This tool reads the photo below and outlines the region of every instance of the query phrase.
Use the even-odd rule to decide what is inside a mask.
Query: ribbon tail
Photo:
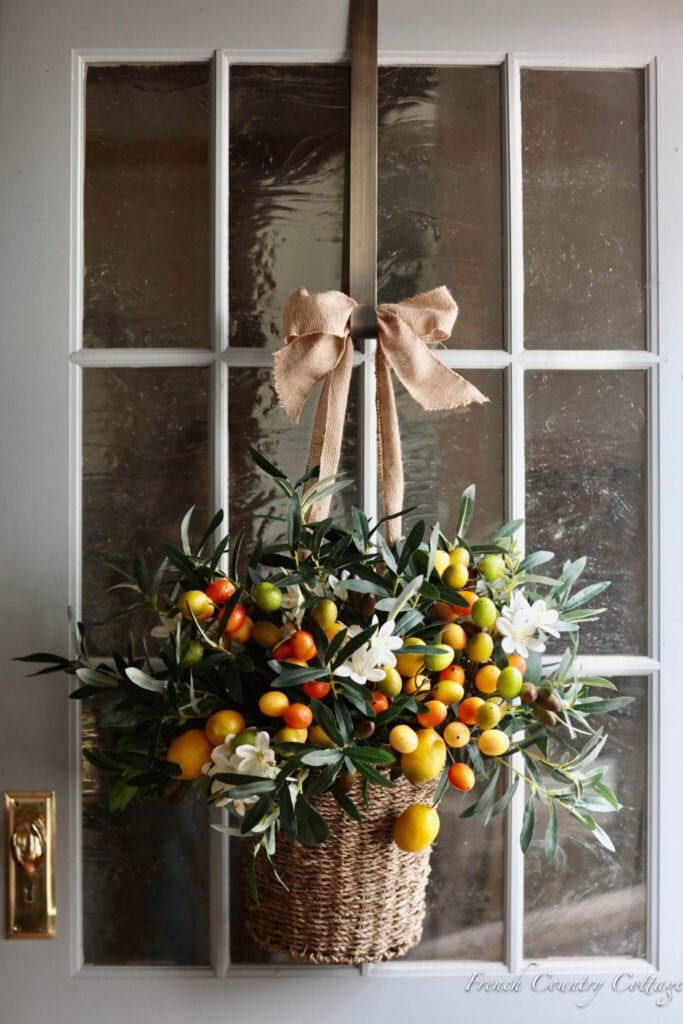
[[[394,545],[401,535],[401,517],[395,515],[403,508],[404,480],[399,425],[389,363],[381,345],[377,346],[375,361],[378,461],[381,488],[383,494],[384,516],[396,516],[386,522],[385,531],[386,539],[389,545]]]
[[[325,379],[316,412],[309,451],[307,471],[319,464],[319,480],[336,475],[340,459],[343,436],[343,431],[353,366],[353,347],[348,337],[344,345],[344,350],[337,364]],[[328,495],[310,506],[306,514],[306,522],[317,522],[328,517],[332,495]],[[308,486],[313,486],[316,481],[312,480]]]

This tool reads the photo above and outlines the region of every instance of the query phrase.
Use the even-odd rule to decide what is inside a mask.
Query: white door
[[[255,534],[270,494],[244,461],[251,442],[289,470],[303,464],[310,421],[291,428],[274,404],[269,378],[283,298],[298,285],[318,290],[343,286],[347,4],[341,0],[174,3],[169,0],[2,0],[2,401],[0,405],[3,688],[0,789],[57,791],[57,938],[49,942],[1,941],[0,1018],[12,1022],[276,1020],[346,1022],[361,1015],[381,1022],[472,1018],[523,1021],[537,1009],[560,1020],[655,1020],[680,1013],[682,968],[678,735],[683,482],[680,466],[683,294],[681,151],[683,144],[683,16],[675,2],[593,4],[532,0],[511,4],[386,0],[381,4],[379,297],[395,300],[444,282],[461,304],[460,322],[443,358],[485,390],[492,402],[472,412],[424,416],[399,395],[409,504],[422,503],[446,521],[464,484],[478,483],[480,533],[504,516],[528,516],[527,538],[563,554],[592,553],[594,578],[611,577],[610,616],[585,644],[590,663],[639,698],[614,728],[612,778],[625,807],[613,830],[619,852],[613,856],[567,831],[558,861],[546,865],[538,842],[524,859],[519,850],[520,804],[488,826],[444,816],[423,943],[408,960],[356,970],[307,968],[269,962],[248,945],[240,927],[239,854],[208,828],[202,808],[159,806],[111,814],[98,773],[81,762],[80,746],[104,725],[67,697],[68,683],[54,675],[27,680],[17,654],[66,648],[66,605],[93,622],[116,608],[98,596],[107,573],[93,557],[145,547],[152,535],[171,539],[184,508],[196,502],[199,516],[220,505]],[[343,459],[360,476],[355,501],[376,510],[371,357],[359,352]],[[117,622],[94,630],[95,649],[121,633]]]

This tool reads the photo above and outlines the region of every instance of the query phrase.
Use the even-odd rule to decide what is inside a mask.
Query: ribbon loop
[[[442,286],[395,304],[381,305],[377,311],[378,327],[377,350],[375,359],[378,461],[386,516],[392,516],[386,527],[387,540],[393,544],[401,535],[401,512],[404,486],[399,426],[391,377],[392,369],[416,402],[427,410],[451,409],[489,400],[471,384],[439,361],[426,346],[449,339],[459,308],[447,288]],[[306,399],[319,380],[325,381],[317,409],[307,468],[320,464],[320,478],[334,475],[338,468],[353,360],[353,346],[349,331],[350,316],[357,303],[343,292],[331,291],[311,295],[303,288],[289,296],[283,318],[285,345],[275,355],[275,384],[277,396],[286,413],[297,423]],[[315,522],[328,516],[330,497],[312,506],[308,519]]]

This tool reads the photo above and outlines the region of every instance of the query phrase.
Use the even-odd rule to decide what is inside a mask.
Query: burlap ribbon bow
[[[395,304],[380,305],[377,310],[378,332],[375,364],[378,449],[378,460],[385,515],[394,515],[402,509],[404,485],[399,426],[391,377],[392,369],[415,401],[426,410],[443,410],[488,401],[475,387],[436,358],[426,346],[449,339],[459,309],[447,288],[442,286]],[[329,291],[311,295],[303,287],[288,297],[283,316],[285,344],[275,355],[275,389],[281,405],[293,422],[298,422],[305,401],[319,380],[324,382],[316,414],[307,467],[320,466],[320,479],[334,475],[338,468],[353,360],[353,344],[350,332],[350,316],[357,303],[343,292]],[[310,508],[309,521],[319,521],[327,516],[331,499],[327,497]],[[388,543],[394,543],[401,535],[401,517],[389,519],[386,529]]]

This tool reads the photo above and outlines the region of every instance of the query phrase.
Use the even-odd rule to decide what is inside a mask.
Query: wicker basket
[[[347,816],[328,792],[314,802],[329,824],[332,833],[326,842],[312,849],[280,840],[273,861],[289,892],[277,880],[265,857],[259,856],[255,862],[260,906],[250,905],[245,925],[257,945],[270,952],[286,954],[294,959],[324,964],[354,964],[390,960],[406,953],[421,940],[424,917],[426,889],[430,868],[430,849],[418,854],[403,853],[392,841],[393,824],[397,816],[413,802],[430,803],[436,786],[432,783],[415,788],[402,776],[393,789],[370,787],[370,807],[363,810],[363,820],[359,824]],[[360,806],[359,792],[350,793],[353,799]]]

